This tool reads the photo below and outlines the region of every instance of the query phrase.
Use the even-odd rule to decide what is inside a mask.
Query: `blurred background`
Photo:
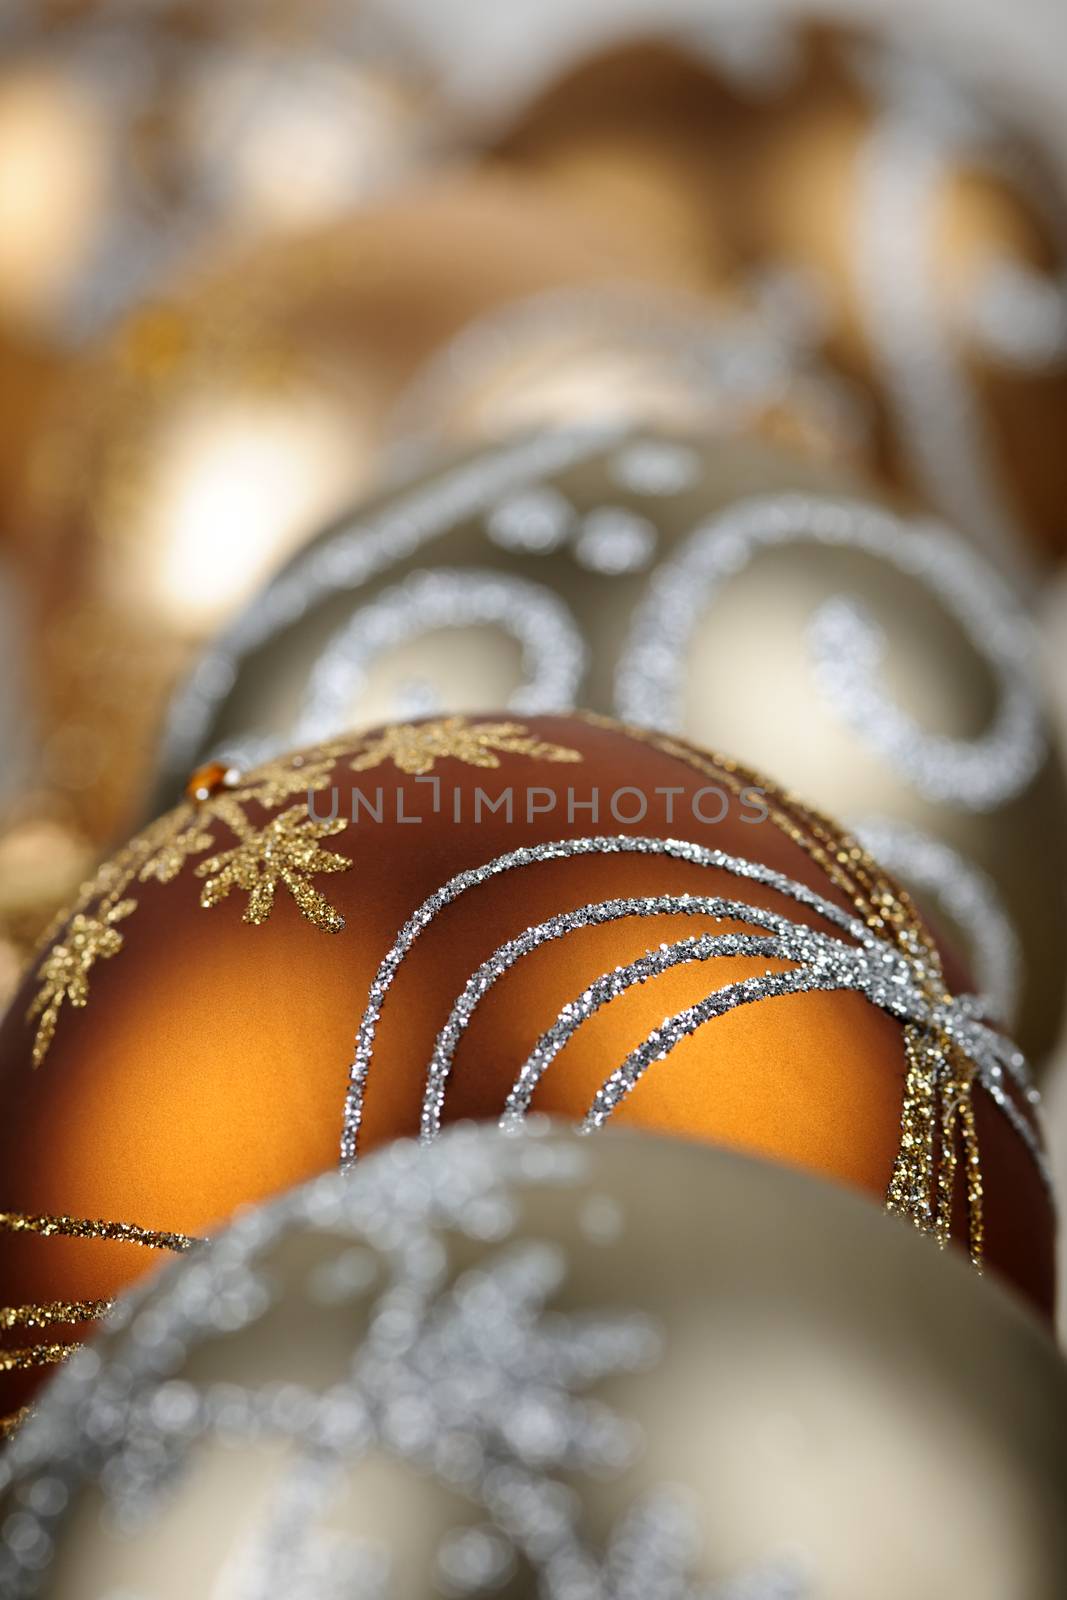
[[[0,32],[0,991],[4,1003],[49,922],[100,858],[160,803],[167,705],[215,639],[259,605],[272,578],[338,518],[455,452],[474,452],[519,430],[624,420],[711,435],[737,428],[742,395],[762,433],[930,505],[959,527],[1033,612],[1049,698],[1067,734],[1067,396],[1063,360],[1067,347],[1067,11],[1059,0],[841,0],[837,5],[702,0],[5,0]],[[892,137],[918,162],[940,161],[960,190],[930,259],[934,299],[916,308],[889,295],[875,337],[866,338],[846,260],[854,230],[879,227],[872,261],[899,282],[898,252],[920,231],[922,189],[880,190],[892,213],[856,218],[848,184]],[[938,479],[922,417],[950,427],[940,340],[968,342],[972,403],[988,411],[1000,475],[983,456]],[[1067,1055],[1061,1047],[1044,1075],[1053,1155],[1067,1184]],[[908,454],[892,427],[893,376],[919,387]],[[889,375],[886,407],[869,356],[881,337]],[[902,348],[910,337],[918,359],[901,378]]]

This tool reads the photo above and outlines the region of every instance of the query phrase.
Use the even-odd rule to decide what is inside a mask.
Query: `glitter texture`
[[[640,1434],[596,1393],[603,1381],[628,1375],[635,1384],[668,1353],[658,1324],[629,1308],[562,1310],[554,1303],[573,1275],[566,1247],[521,1232],[525,1195],[548,1189],[573,1198],[576,1211],[588,1197],[590,1169],[580,1144],[542,1138],[533,1125],[511,1139],[471,1127],[453,1130],[431,1151],[396,1143],[347,1179],[328,1175],[243,1218],[191,1262],[122,1303],[120,1347],[110,1362],[85,1351],[73,1357],[0,1456],[0,1486],[12,1507],[0,1556],[0,1590],[7,1600],[31,1600],[47,1591],[52,1563],[84,1485],[97,1487],[109,1529],[152,1538],[203,1444],[268,1449],[281,1456],[281,1473],[258,1501],[254,1488],[220,1561],[227,1591],[247,1600],[396,1600],[386,1545],[351,1533],[331,1514],[361,1463],[383,1459],[438,1487],[459,1514],[430,1545],[431,1564],[419,1591],[455,1600],[515,1574],[539,1600],[795,1600],[806,1592],[797,1574],[772,1561],[719,1583],[697,1582],[702,1556],[697,1509],[679,1491],[656,1487],[624,1505],[599,1548],[588,1539],[580,1485],[617,1477],[636,1460]],[[194,1381],[185,1374],[205,1342],[217,1349],[256,1327],[286,1293],[312,1322],[323,1313],[308,1285],[279,1283],[276,1258],[307,1232],[372,1261],[376,1269],[351,1288],[353,1349],[341,1376],[320,1389],[301,1382]],[[452,1235],[477,1248],[476,1264],[456,1274],[449,1260]],[[624,1261],[625,1212],[614,1246]]]
[[[349,766],[358,772],[370,770],[390,759],[401,772],[417,775],[433,772],[437,760],[451,758],[474,768],[495,769],[500,766],[499,755],[503,753],[556,763],[577,763],[583,759],[578,751],[541,740],[519,724],[510,722],[470,722],[466,717],[455,716],[416,724],[395,724],[362,740],[357,739],[351,747],[355,752]]]
[[[970,1097],[973,1080],[981,1082],[1001,1110],[1012,1104],[1010,1121],[1048,1182],[1043,1153],[1032,1125],[1013,1105],[1008,1080],[1034,1103],[1025,1064],[1011,1043],[981,1020],[975,998],[946,995],[939,967],[803,885],[763,865],[685,841],[618,835],[566,839],[519,849],[457,875],[424,901],[403,928],[379,967],[357,1037],[344,1118],[341,1153],[344,1166],[356,1160],[359,1130],[377,1029],[389,989],[414,942],[436,917],[465,893],[502,874],[544,862],[595,854],[641,854],[687,861],[771,888],[839,926],[853,944],[743,902],[717,898],[661,897],[608,901],[564,913],[517,935],[476,970],[454,1005],[428,1065],[421,1120],[423,1141],[436,1137],[455,1050],[479,1000],[521,957],[552,939],[622,917],[694,912],[751,925],[761,934],[706,934],[647,951],[638,961],[604,974],[563,1010],[520,1068],[501,1118],[509,1126],[526,1112],[539,1079],[580,1024],[619,995],[683,962],[712,961],[719,957],[754,956],[794,963],[794,971],[764,973],[710,992],[701,1002],[667,1019],[608,1076],[588,1111],[585,1130],[600,1128],[648,1069],[701,1027],[738,1006],[815,990],[853,991],[907,1026],[909,1072],[902,1113],[901,1146],[886,1203],[944,1241],[950,1224],[957,1127],[964,1141],[968,1179],[970,1250],[976,1262],[982,1255],[981,1180]],[[931,1129],[937,1117],[942,1120],[938,1162]]]
[[[138,900],[127,892],[138,883],[169,884],[178,878],[193,858],[222,843],[215,829],[226,828],[237,842],[195,865],[196,875],[207,879],[200,900],[205,909],[217,904],[236,888],[249,894],[244,921],[259,925],[269,916],[278,884],[285,886],[305,918],[324,931],[338,931],[344,921],[309,880],[315,873],[347,870],[351,860],[319,848],[319,840],[344,827],[343,821],[316,823],[307,815],[306,796],[329,784],[337,751],[328,745],[309,758],[299,754],[270,762],[246,775],[232,771],[202,798],[176,807],[130,841],[83,885],[73,906],[58,917],[43,939],[36,966],[39,985],[26,1017],[37,1024],[33,1053],[34,1066],[43,1064],[65,1007],[85,1008],[90,998],[90,977],[98,960],[114,958],[124,947],[128,930],[117,928],[138,909]],[[248,817],[249,804],[273,810],[298,795],[304,800],[258,828]]]
[[[612,445],[625,430],[618,423],[593,427],[551,430],[493,451],[436,475],[368,521],[344,523],[326,542],[320,542],[300,556],[206,652],[170,707],[160,753],[160,771],[182,773],[201,759],[200,750],[214,716],[231,689],[241,661],[270,640],[281,635],[317,603],[328,596],[356,590],[409,557],[462,520],[481,515],[504,496],[593,458]]]
[[[867,817],[854,824],[857,838],[887,869],[902,876],[915,890],[927,892],[962,932],[966,940],[980,994],[987,998],[990,1011],[1010,1029],[1015,1023],[1023,968],[1019,937],[993,881],[981,869],[940,840],[890,818]]]
[[[939,525],[903,519],[863,502],[790,493],[751,497],[734,503],[695,530],[672,557],[656,570],[646,597],[638,607],[616,672],[615,699],[623,718],[654,728],[674,730],[681,728],[687,665],[693,635],[733,577],[762,552],[807,543],[864,552],[925,585],[959,626],[996,679],[998,700],[991,727],[976,740],[953,739],[927,734],[891,702],[878,685],[875,674],[882,652],[881,636],[858,606],[841,598],[828,600],[815,614],[809,632],[816,682],[832,707],[861,740],[926,798],[981,811],[991,809],[1023,791],[1037,771],[1046,752],[1035,691],[1034,642],[1031,626],[1005,586],[973,557],[963,542]]]
[[[291,742],[309,745],[336,735],[348,725],[372,664],[391,648],[434,630],[492,625],[510,635],[521,647],[523,682],[508,701],[508,708],[529,716],[568,710],[579,698],[589,653],[575,621],[564,604],[546,587],[506,575],[472,569],[420,571],[361,608],[325,643],[313,666]]]

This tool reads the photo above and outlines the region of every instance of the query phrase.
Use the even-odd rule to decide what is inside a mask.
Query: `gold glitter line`
[[[60,1364],[67,1359],[81,1347],[77,1344],[46,1343],[33,1346],[0,1351],[0,1374],[27,1370],[40,1367]]]
[[[968,1244],[973,1265],[981,1269],[984,1251],[983,1183],[973,1104],[973,1072],[960,1062],[952,1040],[943,1034],[931,1050],[912,1028],[905,1028],[906,1077],[901,1112],[900,1143],[886,1197],[886,1209],[908,1217],[915,1226],[946,1244],[951,1229],[952,1203],[958,1164],[957,1130],[962,1141],[965,1160]],[[732,759],[706,753],[673,736],[625,725],[596,713],[580,713],[589,724],[618,730],[715,778],[740,798],[745,787],[757,788],[768,805],[768,820],[801,848],[850,901],[855,911],[873,930],[887,929],[933,998],[948,998],[939,952],[906,890],[892,879],[863,847],[839,826],[766,778]],[[935,1175],[935,1123],[941,1128],[939,1164]],[[946,1073],[939,1063],[953,1063]]]
[[[0,1307],[0,1330],[9,1330],[22,1327],[39,1328],[60,1324],[75,1324],[97,1320],[109,1312],[114,1302],[110,1300],[78,1300],[74,1301],[54,1301],[45,1303],[6,1307]]]
[[[28,1418],[31,1414],[32,1407],[28,1405],[8,1415],[0,1418],[0,1442],[10,1439]]]
[[[58,1236],[81,1238],[100,1238],[110,1241],[127,1242],[154,1249],[185,1252],[201,1241],[195,1237],[168,1231],[147,1229],[131,1223],[76,1218],[64,1215],[30,1214],[0,1211],[0,1231],[33,1233],[43,1237]]]

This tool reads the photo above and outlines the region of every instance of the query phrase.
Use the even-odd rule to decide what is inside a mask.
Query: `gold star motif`
[[[97,960],[114,957],[123,946],[123,937],[114,925],[135,910],[136,901],[128,899],[118,902],[101,915],[95,917],[79,913],[73,917],[62,941],[51,948],[40,969],[42,985],[26,1014],[27,1022],[39,1018],[33,1049],[33,1066],[40,1066],[52,1041],[60,1011],[65,1002],[77,1008],[86,1006],[89,992],[89,974]]]
[[[336,743],[325,747],[312,756],[296,755],[266,763],[247,774],[241,774],[233,788],[233,798],[240,802],[254,801],[268,808],[279,806],[295,796],[324,790],[330,783],[336,757],[345,746]]]
[[[237,845],[196,865],[196,875],[207,880],[201,893],[200,906],[212,909],[234,889],[245,891],[249,897],[242,920],[258,926],[270,917],[279,883],[287,889],[305,918],[324,931],[335,932],[344,928],[344,919],[309,881],[311,874],[345,871],[353,865],[348,857],[319,848],[319,840],[345,830],[345,818],[313,822],[304,806],[294,806],[271,820],[264,828],[243,830]]]
[[[169,835],[162,838],[159,846],[141,868],[138,874],[139,881],[146,882],[153,878],[164,884],[168,883],[178,876],[190,856],[201,853],[214,845],[215,839],[195,818],[185,826],[172,830]]]
[[[400,771],[414,775],[422,775],[433,771],[436,760],[451,757],[467,765],[485,769],[500,767],[499,752],[523,755],[551,762],[579,762],[582,758],[578,751],[536,739],[520,724],[509,722],[471,724],[464,716],[453,717],[420,723],[395,725],[360,742],[362,746],[351,763],[352,771],[366,771],[390,759]]]

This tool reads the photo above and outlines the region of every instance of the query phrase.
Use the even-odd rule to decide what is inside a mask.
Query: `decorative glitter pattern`
[[[471,723],[466,717],[455,716],[417,724],[396,724],[352,744],[356,753],[350,764],[353,771],[368,771],[390,759],[401,772],[422,776],[433,771],[437,760],[451,758],[476,768],[495,769],[500,766],[499,754],[505,753],[556,763],[576,763],[582,760],[581,752],[538,739],[520,724],[509,722]]]
[[[307,807],[298,805],[286,810],[259,829],[250,828],[242,821],[237,845],[196,865],[196,876],[206,879],[200,900],[201,906],[211,908],[237,888],[249,895],[242,920],[257,926],[270,917],[279,883],[288,891],[304,917],[322,931],[337,932],[344,928],[344,918],[309,881],[314,874],[344,872],[352,866],[351,858],[320,848],[320,841],[344,831],[347,825],[344,817],[315,822],[308,814]]]
[[[636,962],[605,974],[568,1005],[538,1041],[518,1073],[502,1119],[509,1124],[526,1112],[538,1080],[579,1025],[605,1004],[678,963],[751,955],[794,963],[793,971],[771,971],[713,991],[699,1003],[667,1019],[610,1074],[592,1103],[584,1125],[589,1132],[601,1126],[650,1067],[705,1024],[740,1005],[814,990],[855,992],[906,1025],[909,1038],[922,1044],[910,1052],[900,1155],[887,1198],[888,1206],[947,1239],[957,1123],[962,1130],[968,1162],[971,1254],[980,1260],[983,1236],[980,1177],[969,1093],[976,1078],[1002,1110],[1010,1102],[1009,1081],[1034,1103],[1025,1063],[1010,1042],[982,1021],[974,997],[955,998],[945,993],[939,967],[803,885],[762,864],[685,841],[619,835],[572,838],[520,848],[455,876],[424,901],[405,924],[378,969],[357,1036],[344,1117],[341,1152],[343,1166],[354,1162],[377,1029],[388,992],[409,950],[434,919],[465,893],[504,873],[544,862],[590,855],[639,854],[681,860],[757,883],[797,902],[840,928],[853,944],[743,902],[717,898],[660,897],[607,901],[562,914],[523,932],[496,951],[469,979],[438,1038],[427,1072],[421,1126],[424,1141],[436,1136],[455,1049],[482,996],[519,958],[552,939],[624,916],[696,911],[719,920],[741,921],[761,930],[761,936],[707,934],[650,950]],[[1033,1128],[1017,1109],[1010,1119],[1047,1183],[1045,1158]],[[918,1119],[937,1114],[943,1121],[939,1168],[931,1139],[915,1140]]]
[[[109,1311],[113,1302],[109,1300],[84,1300],[80,1301],[56,1301],[47,1303],[4,1308],[0,1306],[0,1330],[8,1330],[20,1327],[38,1328],[67,1324],[73,1325],[84,1322],[97,1320]]]
[[[421,1118],[422,1139],[432,1139],[439,1132],[444,1098],[456,1050],[476,1008],[492,986],[522,958],[547,943],[587,927],[603,926],[625,918],[665,915],[699,915],[718,919],[743,917],[748,908],[722,898],[684,894],[610,899],[563,913],[529,928],[500,948],[473,973],[454,1005],[447,1021],[438,1036],[428,1069]]]
[[[689,446],[666,439],[635,439],[619,449],[608,465],[609,476],[618,487],[632,493],[657,497],[673,496],[696,487],[702,475],[702,466],[699,454]]]
[[[944,843],[891,818],[869,817],[854,825],[857,837],[880,862],[920,892],[926,892],[963,933],[980,994],[987,999],[991,1014],[1011,1029],[1015,1022],[1021,983],[1022,956],[1018,935],[993,881],[983,871]]]
[[[63,1003],[80,1008],[86,1006],[89,995],[89,976],[97,960],[111,958],[121,950],[124,941],[115,924],[129,916],[136,906],[136,900],[126,899],[107,906],[99,918],[78,913],[73,916],[61,940],[52,946],[39,969],[41,985],[26,1014],[27,1021],[38,1019],[32,1054],[34,1067],[40,1066],[52,1041]]]
[[[635,1382],[664,1356],[664,1335],[645,1315],[620,1309],[563,1311],[554,1303],[573,1275],[560,1243],[522,1236],[523,1200],[538,1190],[574,1195],[575,1210],[594,1196],[584,1150],[567,1140],[543,1140],[532,1127],[513,1139],[470,1128],[453,1130],[431,1152],[396,1143],[347,1181],[331,1174],[236,1222],[189,1270],[181,1268],[119,1308],[126,1331],[115,1360],[85,1350],[69,1362],[0,1458],[0,1485],[12,1507],[0,1556],[0,1589],[8,1600],[32,1600],[46,1591],[68,1513],[85,1485],[98,1486],[110,1529],[150,1539],[204,1442],[247,1450],[259,1444],[281,1455],[281,1474],[260,1502],[251,1488],[238,1534],[220,1555],[228,1591],[246,1600],[396,1600],[386,1547],[331,1524],[331,1513],[363,1462],[383,1460],[440,1489],[457,1508],[455,1520],[431,1546],[431,1570],[418,1580],[419,1593],[471,1597],[512,1575],[541,1600],[793,1600],[806,1592],[798,1574],[773,1562],[721,1584],[696,1581],[702,1555],[697,1518],[680,1492],[658,1488],[624,1507],[598,1549],[588,1538],[580,1488],[623,1473],[635,1459],[640,1435],[595,1392],[604,1381],[629,1374]],[[352,1307],[357,1336],[346,1369],[320,1389],[310,1380],[251,1384],[232,1378],[195,1382],[185,1374],[205,1341],[219,1350],[270,1315],[283,1291],[310,1321],[339,1306]],[[279,1287],[275,1258],[308,1231],[334,1247],[304,1278]],[[475,1265],[456,1276],[448,1241],[457,1234],[478,1252]],[[348,1284],[339,1269],[355,1256],[364,1266]]]
[[[487,453],[437,475],[366,522],[346,523],[327,540],[306,550],[206,652],[170,707],[160,753],[160,771],[173,775],[185,771],[202,759],[201,748],[214,716],[231,689],[240,663],[251,653],[281,634],[325,597],[359,589],[409,557],[462,520],[481,515],[504,496],[595,457],[623,434],[622,424],[612,423],[582,428],[555,429]]]
[[[130,1223],[76,1218],[64,1215],[32,1214],[0,1212],[0,1231],[37,1234],[44,1237],[57,1236],[88,1239],[100,1239],[137,1244],[142,1247],[183,1253],[201,1241],[193,1237],[179,1233],[144,1228]]]
[[[0,1349],[0,1374],[5,1374],[36,1369],[48,1366],[57,1365],[66,1360],[73,1354],[77,1346],[63,1343],[42,1343],[30,1347],[7,1349]]]
[[[996,678],[998,700],[991,727],[977,740],[953,739],[927,734],[888,699],[874,677],[881,654],[881,637],[857,606],[840,598],[826,602],[815,615],[810,633],[817,683],[831,705],[861,740],[927,799],[987,811],[1024,791],[1044,759],[1045,749],[1035,687],[1034,642],[1031,626],[1004,585],[948,530],[928,522],[908,521],[863,502],[778,493],[738,501],[695,530],[670,560],[657,568],[645,600],[638,606],[616,674],[615,700],[624,718],[659,729],[681,729],[687,664],[694,633],[736,574],[764,551],[804,544],[861,551],[924,584],[952,617]]]
[[[183,1253],[200,1241],[185,1235],[141,1228],[134,1224],[75,1218],[67,1216],[1,1212],[0,1231],[35,1234],[44,1237],[60,1236],[134,1243],[143,1247]],[[18,1328],[40,1329],[62,1325],[75,1326],[102,1318],[111,1310],[113,1302],[106,1300],[51,1301],[50,1302],[0,1308],[0,1330],[8,1331]],[[78,1347],[76,1343],[60,1344],[44,1342],[20,1349],[0,1351],[0,1372],[20,1371],[55,1364],[67,1359]],[[0,1439],[13,1431],[28,1414],[28,1407],[14,1416],[0,1419]]]
[[[249,774],[230,773],[203,799],[181,805],[157,820],[128,843],[83,886],[73,907],[59,917],[45,936],[37,970],[39,988],[27,1011],[27,1021],[38,1023],[32,1052],[35,1068],[45,1061],[64,1007],[83,1008],[89,1001],[91,974],[98,960],[114,958],[124,947],[128,930],[116,927],[137,909],[138,899],[127,892],[138,883],[176,881],[192,859],[225,842],[216,831],[224,827],[237,841],[196,864],[194,873],[205,880],[200,905],[212,908],[237,888],[249,894],[243,920],[259,925],[270,915],[279,883],[289,892],[305,918],[320,930],[336,931],[344,922],[310,880],[313,875],[348,870],[351,860],[320,848],[319,840],[343,829],[343,821],[316,822],[307,815],[306,796],[328,786],[337,752],[349,745],[325,746],[310,757],[299,754],[270,762]],[[305,801],[260,826],[250,820],[247,809],[252,803],[271,811],[299,794]]]
[[[579,700],[589,652],[568,608],[548,588],[511,576],[473,569],[436,569],[418,572],[358,610],[323,647],[313,666],[291,742],[310,745],[340,733],[349,723],[371,666],[385,651],[434,630],[491,625],[506,632],[521,648],[523,682],[508,700],[508,708],[529,715],[566,711]]]
[[[561,491],[549,486],[537,486],[508,495],[489,510],[486,516],[486,528],[491,540],[501,548],[519,554],[546,554],[558,549],[566,540],[575,516],[573,505]]]

